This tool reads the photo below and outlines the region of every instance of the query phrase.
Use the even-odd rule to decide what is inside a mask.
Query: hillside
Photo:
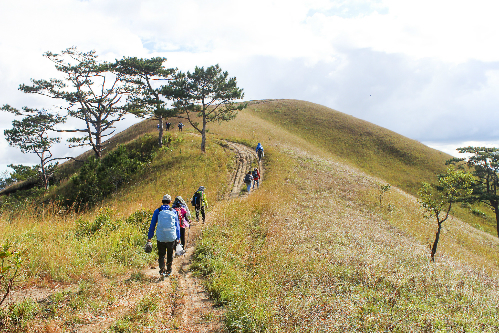
[[[451,156],[426,146],[418,142],[391,131],[368,122],[323,106],[308,102],[293,100],[275,100],[270,101],[250,103],[248,108],[251,113],[302,138],[343,161],[363,170],[411,193],[416,194],[422,181],[432,181],[437,173],[442,172],[445,168],[445,163]]]
[[[138,173],[133,181],[84,214],[61,214],[57,209],[3,214],[0,220],[0,242],[8,239],[29,251],[19,289],[43,291],[43,297],[21,302],[0,314],[0,322],[7,323],[4,330],[57,332],[68,331],[150,332],[178,328],[186,332],[208,331],[223,319],[224,328],[218,331],[243,332],[317,332],[374,331],[421,332],[448,331],[493,332],[498,330],[499,243],[496,237],[472,227],[474,223],[453,218],[445,223],[435,263],[430,263],[428,245],[434,238],[435,222],[424,217],[413,194],[421,180],[432,180],[436,172],[442,170],[446,155],[382,128],[315,104],[290,100],[254,101],[231,122],[210,125],[207,154],[199,153],[200,138],[187,127],[185,133],[171,132],[171,144],[156,153],[154,160]],[[188,243],[195,246],[190,263],[175,259],[176,270],[165,285],[158,284],[149,268],[157,259],[156,254],[144,255],[142,247],[151,212],[165,192],[188,198],[201,183],[206,186],[210,208],[206,225],[195,225]],[[265,146],[264,177],[260,188],[249,195],[235,192],[231,182],[239,159],[223,140],[254,147],[259,141]],[[185,282],[193,272],[201,277],[213,303],[203,300],[208,311],[196,316],[186,304],[198,290]],[[393,186],[379,202],[379,185],[388,183]],[[169,295],[166,302],[158,294]]]

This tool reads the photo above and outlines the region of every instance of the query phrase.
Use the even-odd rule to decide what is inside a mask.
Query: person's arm
[[[177,241],[181,240],[180,239],[180,232],[179,217],[178,213],[177,211],[176,224],[176,229]]]
[[[159,209],[156,209],[153,214],[151,221],[150,227],[148,233],[148,241],[150,242],[153,237],[157,222],[159,213]]]
[[[206,209],[208,208],[208,204],[207,202],[205,193],[203,191],[202,196],[202,198],[204,205]]]

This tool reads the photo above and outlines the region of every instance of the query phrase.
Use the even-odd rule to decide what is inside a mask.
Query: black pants
[[[204,223],[205,221],[205,213],[204,206],[196,206],[195,208],[196,216],[196,220],[199,220],[199,212],[201,212],[202,218]]]
[[[167,271],[171,271],[172,264],[173,260],[173,253],[174,249],[175,241],[169,242],[163,242],[157,241],[158,254],[159,258],[158,260],[160,271],[160,272],[164,270],[165,268],[165,253],[167,258],[166,261],[166,269]]]
[[[183,247],[184,251],[185,249],[185,233],[186,229],[181,227],[180,230],[180,237],[181,243]]]

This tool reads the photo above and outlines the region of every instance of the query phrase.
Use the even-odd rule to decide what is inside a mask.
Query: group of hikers
[[[162,199],[162,205],[154,211],[151,221],[147,237],[147,242],[144,250],[149,253],[153,250],[151,241],[156,233],[159,270],[159,275],[163,278],[171,274],[172,268],[174,250],[176,250],[176,254],[181,255],[185,253],[186,245],[186,229],[190,228],[192,217],[187,204],[181,196],[177,196],[172,203],[172,199],[169,194],[165,194]],[[208,207],[204,186],[200,186],[191,199],[191,203],[195,209],[196,221],[200,221],[200,214],[204,224],[206,217],[206,211]],[[256,166],[253,171],[251,170],[245,175],[244,180],[247,186],[247,192],[249,193],[253,184],[253,188],[259,187],[260,173]],[[263,156],[263,147],[259,142],[256,151],[260,161]]]
[[[165,125],[166,132],[167,130],[168,132],[172,124],[170,122],[166,122]],[[180,122],[179,121],[178,126],[179,131],[182,131],[184,126],[186,126],[182,123]],[[157,127],[159,131],[159,129],[160,125],[158,123]]]
[[[148,238],[145,249],[147,253],[152,251],[152,245],[151,240],[156,232],[159,270],[159,273],[162,278],[171,274],[174,250],[177,246],[176,254],[181,255],[185,252],[186,246],[186,229],[190,228],[192,217],[189,209],[185,201],[181,196],[177,196],[172,204],[170,194],[165,194],[162,199],[162,205],[154,211],[151,221],[147,237]],[[196,219],[198,222],[200,213],[204,224],[205,220],[205,213],[208,205],[204,191],[204,186],[200,186],[192,198],[191,203],[195,209]],[[165,255],[166,257],[166,265],[165,262]]]
[[[255,167],[254,170],[249,170],[245,176],[243,180],[247,187],[247,192],[250,193],[251,189],[251,188],[255,189],[255,184],[257,188],[259,187],[260,173],[257,167]],[[260,162],[261,160],[264,155],[264,151],[263,146],[259,142],[256,148],[256,152],[259,160]]]

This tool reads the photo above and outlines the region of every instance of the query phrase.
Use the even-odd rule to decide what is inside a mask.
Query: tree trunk
[[[499,202],[495,202],[494,205],[494,210],[496,217],[496,228],[498,235],[499,238]]]
[[[158,144],[161,149],[162,146],[163,129],[163,119],[162,115],[160,115],[158,116],[159,124],[159,139]]]
[[[431,254],[431,261],[433,262],[435,261],[435,257],[434,259],[437,249],[437,247],[441,230],[441,228],[442,222],[438,222],[438,228],[437,230],[435,239],[432,247]]]
[[[207,122],[205,113],[203,113],[203,120],[202,135],[201,151],[204,153],[206,152],[206,128]]]

